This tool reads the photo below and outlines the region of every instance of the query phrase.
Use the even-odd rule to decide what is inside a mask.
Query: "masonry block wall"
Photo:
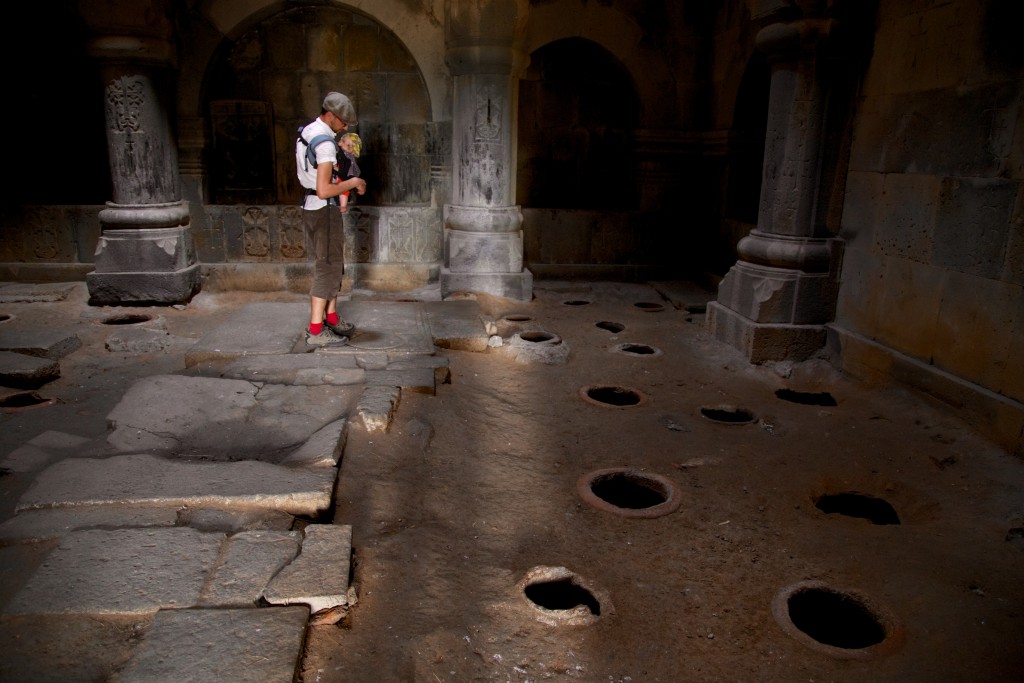
[[[992,2],[981,12],[974,2],[914,3],[886,0],[880,3],[874,52],[858,104],[841,233],[847,244],[835,325],[849,336],[847,370],[893,374],[894,355],[879,346],[915,361],[920,371],[929,368],[994,392],[986,412],[1012,411],[1012,405],[998,400],[1024,401],[1024,270],[1024,54],[1005,14],[1012,3]],[[956,393],[935,379],[927,383],[946,400]],[[1007,427],[1006,440],[1020,439],[1019,416]]]

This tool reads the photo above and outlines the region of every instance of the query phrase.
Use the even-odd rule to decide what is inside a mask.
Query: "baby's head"
[[[351,154],[358,158],[361,152],[361,139],[358,134],[350,132],[343,135],[340,139],[338,144],[342,150]]]

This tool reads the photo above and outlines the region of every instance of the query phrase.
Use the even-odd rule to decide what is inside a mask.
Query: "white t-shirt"
[[[306,189],[316,189],[317,169],[310,164],[307,170],[306,145],[300,140],[296,140],[296,160],[297,176],[300,183]],[[334,133],[329,126],[318,117],[301,130],[300,136],[307,141],[312,141],[316,136],[323,135],[334,137]],[[325,141],[316,147],[315,152],[317,163],[327,163],[332,165],[337,162],[337,145]],[[317,210],[328,205],[327,200],[321,199],[315,193],[306,196],[302,208],[309,210]]]

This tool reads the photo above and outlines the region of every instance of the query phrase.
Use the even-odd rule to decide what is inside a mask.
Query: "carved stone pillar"
[[[102,229],[95,256],[95,270],[86,276],[92,304],[166,304],[186,302],[200,289],[200,273],[192,241],[188,203],[181,199],[177,148],[172,129],[173,113],[174,54],[170,36],[170,22],[165,7],[158,1],[137,3],[131,12],[125,12],[121,3],[102,12],[93,7],[91,13],[98,36],[90,44],[90,53],[99,60],[103,79],[108,146],[114,198],[98,214]],[[99,24],[105,17],[118,20],[118,34]]]
[[[772,70],[762,185],[757,228],[737,244],[739,259],[720,284],[717,300],[708,305],[708,325],[715,338],[743,351],[751,362],[806,359],[825,344],[825,324],[834,319],[842,242],[820,230],[824,217],[819,215],[820,166],[826,99],[820,72],[819,52],[832,27],[831,20],[806,15],[793,21],[768,24],[757,36],[757,46],[768,55]]]
[[[454,81],[453,138],[451,203],[445,206],[443,265],[440,280],[443,297],[459,291],[472,291],[521,300],[532,299],[532,274],[523,267],[522,212],[514,203],[516,167],[515,158],[519,76],[528,61],[518,44],[529,7],[526,0],[451,0],[446,9],[446,60]]]

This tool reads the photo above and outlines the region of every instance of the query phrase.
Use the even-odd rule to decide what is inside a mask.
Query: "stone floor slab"
[[[265,599],[272,604],[286,605],[299,603],[309,605],[310,611],[314,613],[348,604],[348,596],[351,550],[352,528],[347,525],[317,525],[306,526],[300,554],[274,577],[264,592]]]
[[[435,345],[442,348],[476,352],[486,351],[488,338],[486,322],[483,318],[478,302],[471,300],[460,300],[460,301],[426,302],[420,304]]]
[[[86,530],[73,532],[63,539],[4,609],[4,615],[87,614],[143,615],[167,607],[187,607],[195,604],[206,577],[216,558],[224,536],[216,533],[204,533],[186,528],[159,529]]]
[[[63,537],[75,530],[94,528],[171,527],[176,525],[178,514],[177,507],[163,507],[126,508],[119,506],[103,506],[94,508],[60,508],[25,510],[0,524],[0,543],[35,542]]]
[[[286,457],[280,464],[286,466],[325,467],[336,467],[343,452],[347,433],[347,419],[342,418],[325,426],[312,435],[305,443]]]
[[[0,351],[0,385],[16,388],[35,389],[60,377],[60,365],[55,360],[8,351]]]
[[[77,334],[65,331],[56,326],[50,327],[42,327],[34,325],[22,325],[16,321],[0,327],[0,351],[10,352],[54,360],[58,360],[81,347],[82,343]]]
[[[180,462],[143,454],[135,454],[102,459],[74,458],[56,463],[42,472],[17,503],[17,511],[36,508],[117,505],[177,506],[277,510],[296,515],[315,515],[329,507],[337,471],[332,468],[288,468],[256,461],[226,462]]]
[[[198,605],[206,607],[254,607],[272,577],[296,556],[300,547],[300,531],[247,531],[230,536],[221,547],[220,555],[200,595]]]
[[[308,320],[308,305],[296,303],[256,302],[243,306],[221,324],[199,339],[185,355],[185,364],[189,367],[203,361],[244,356],[289,354],[302,333],[303,326]]]
[[[325,425],[337,419],[346,412],[356,393],[330,387],[298,387],[274,384],[269,385],[243,380],[156,374],[133,384],[106,418],[112,429],[106,440],[120,452],[153,452],[190,456],[200,455],[215,459],[276,461]]]
[[[165,681],[177,683],[290,683],[293,679],[302,650],[308,613],[305,607],[294,606],[259,609],[162,610],[155,617],[135,654],[123,671],[112,679],[119,683]]]

